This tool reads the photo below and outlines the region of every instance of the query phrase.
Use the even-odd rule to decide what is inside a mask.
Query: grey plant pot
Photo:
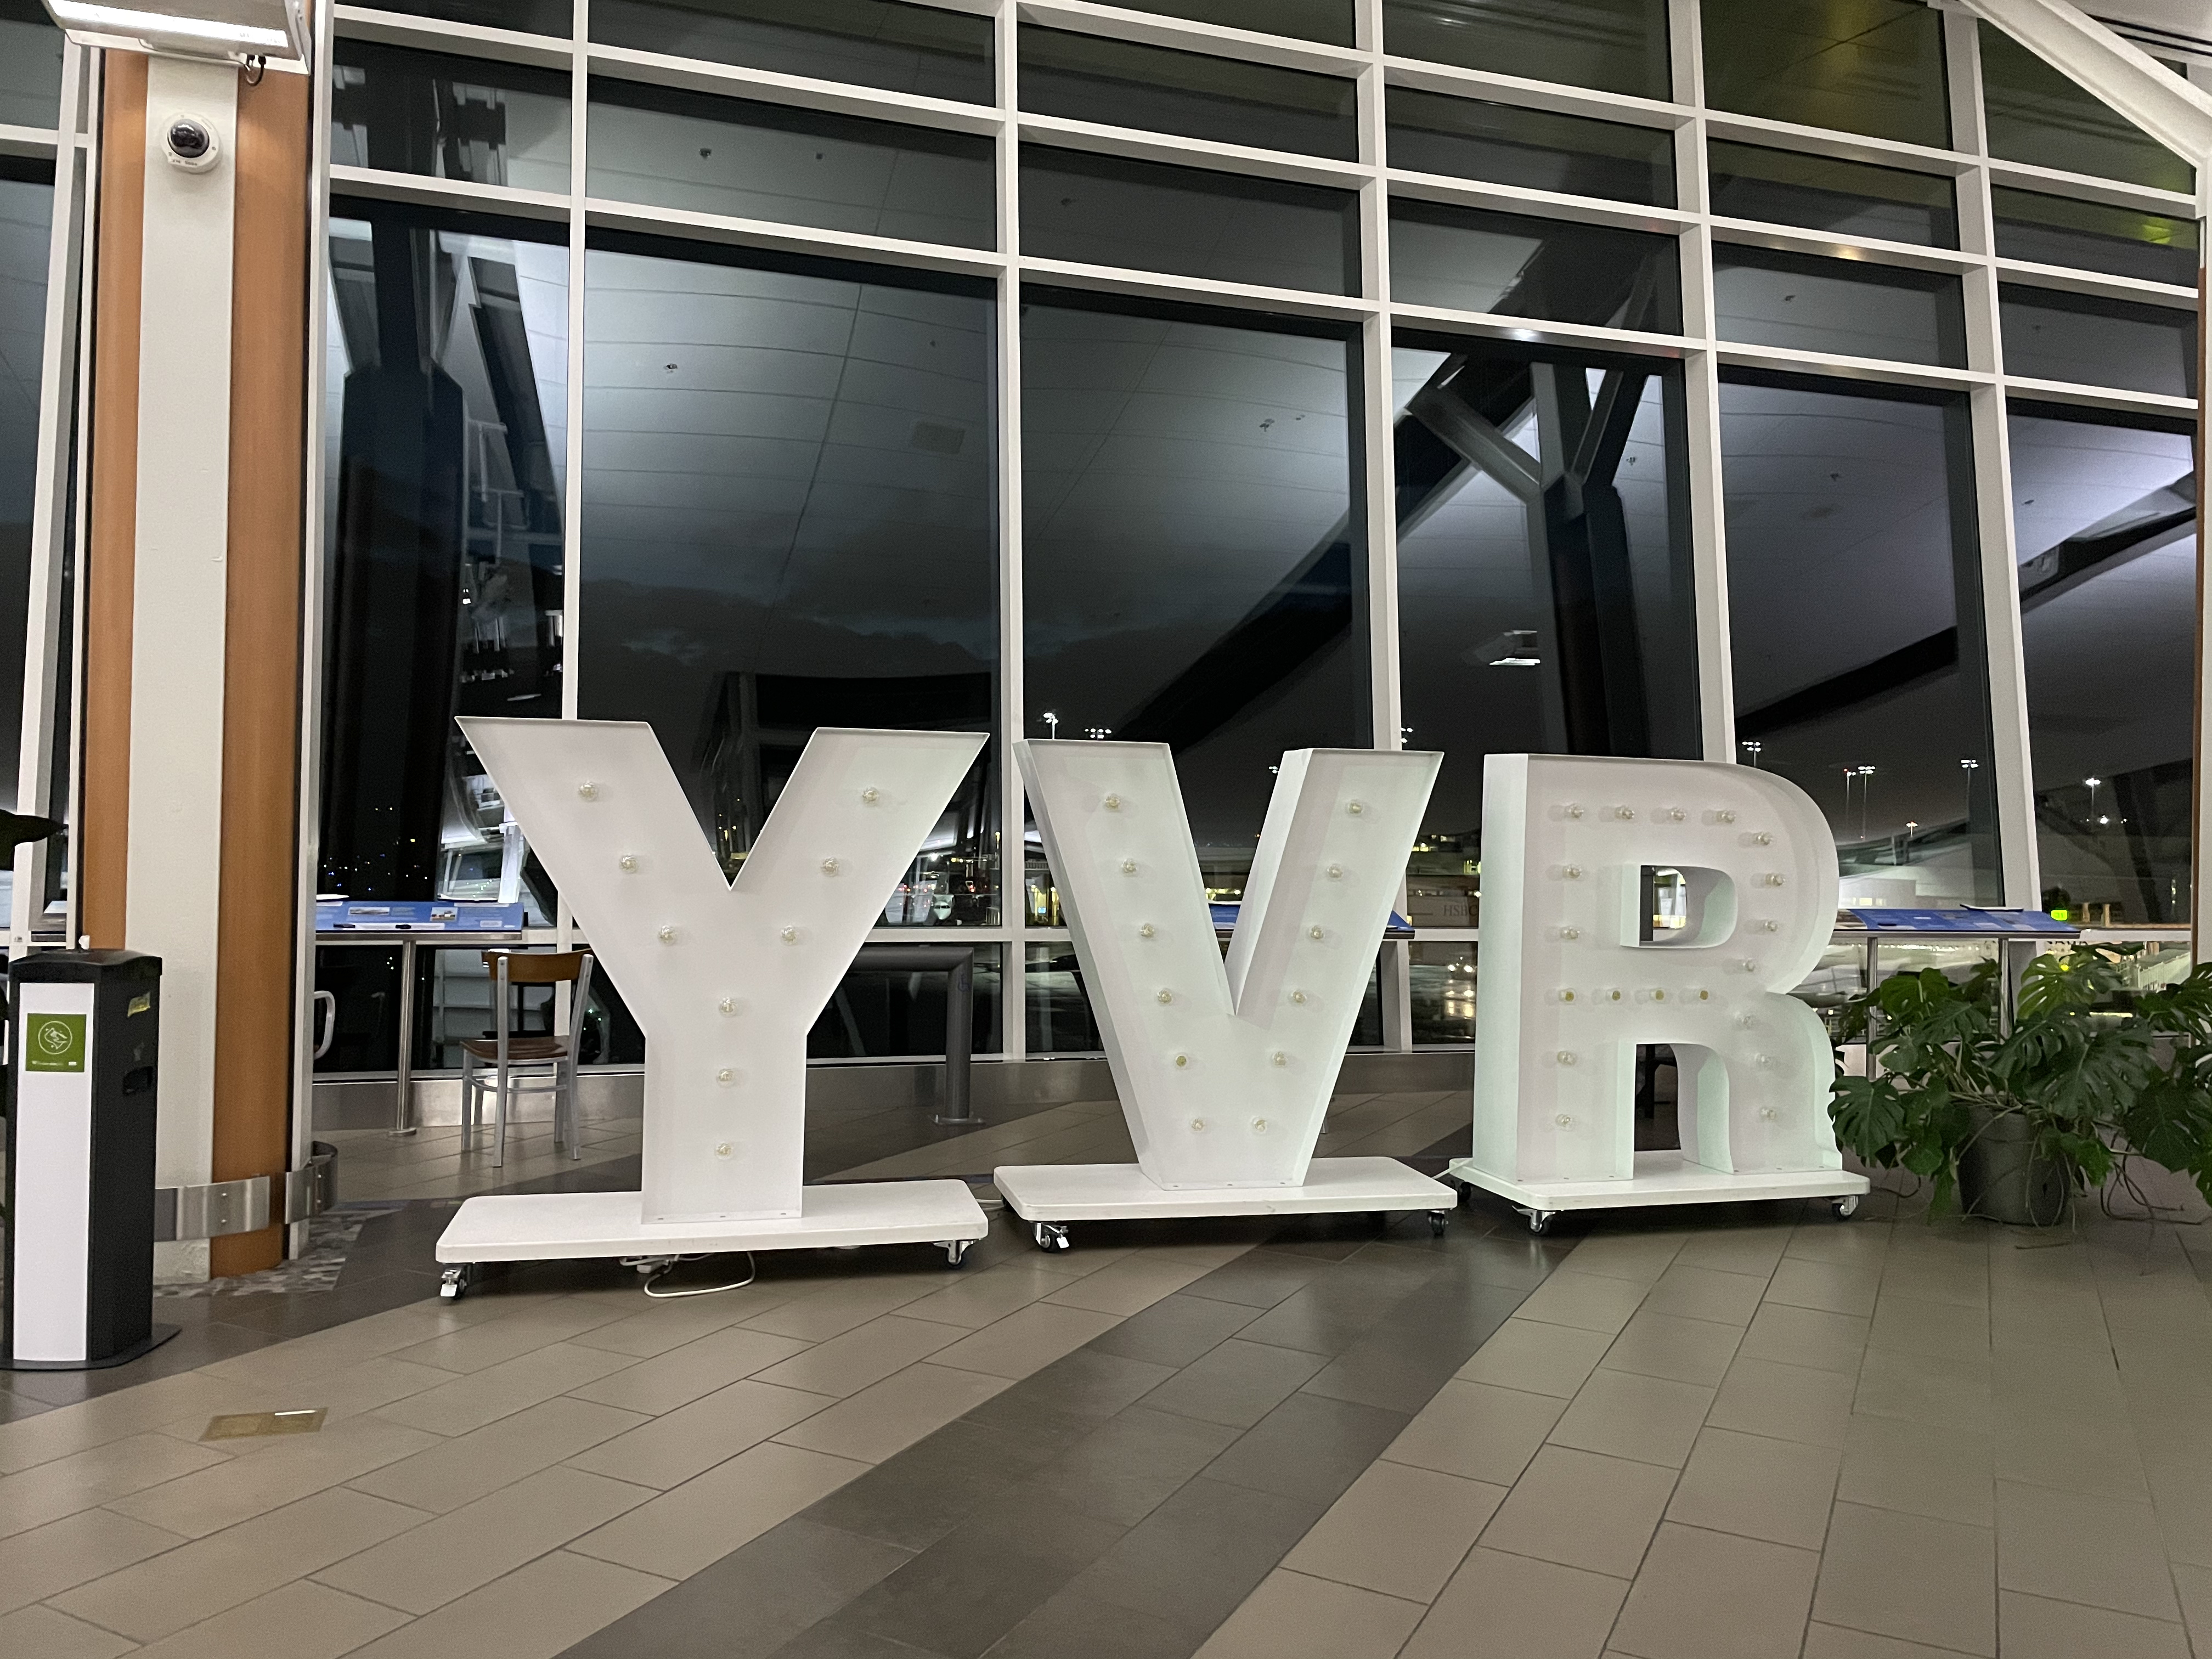
[[[2051,1226],[2064,1220],[2068,1213],[2072,1192],[2064,1168],[2057,1162],[2033,1155],[2033,1127],[2015,1113],[1984,1118],[1974,1141],[1960,1159],[1960,1202],[1965,1213],[2010,1225]]]

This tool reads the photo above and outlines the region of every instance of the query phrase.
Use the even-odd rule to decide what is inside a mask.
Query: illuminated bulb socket
[[[1754,974],[1758,971],[1759,966],[1758,963],[1753,959],[1743,959],[1740,964],[1741,970],[1747,974]]]
[[[1573,927],[1563,927],[1559,931],[1559,937],[1563,940],[1571,942],[1579,939],[1579,929]]]
[[[1685,822],[1686,815],[1685,811],[1679,808],[1671,808],[1665,811],[1664,815],[1668,820],[1676,823]]]
[[[717,1084],[726,1086],[735,1084],[737,1075],[733,1069],[726,1067],[719,1070],[714,1076]]]
[[[1685,994],[1699,1002],[1710,1001],[1711,994],[1708,988],[1699,988],[1693,991]]]
[[[1361,816],[1365,810],[1364,803],[1355,799],[1347,803],[1347,813],[1352,816]]]
[[[1290,1000],[1295,1005],[1303,1005],[1307,1000],[1306,994],[1301,989],[1293,989],[1290,994]]]
[[[1786,877],[1779,872],[1769,872],[1763,877],[1763,884],[1770,888],[1779,888],[1786,884]]]
[[[1614,817],[1620,821],[1633,821],[1636,817],[1635,810],[1626,805],[1619,805],[1614,810]]]
[[[1251,1127],[1255,1133],[1265,1133],[1268,1129],[1268,1121],[1263,1117],[1255,1117],[1251,1121]]]
[[[1176,1054],[1173,1059],[1173,1065],[1178,1068],[1187,1068],[1189,1063],[1188,1055],[1184,1054]]]
[[[875,805],[879,799],[879,791],[872,787],[863,789],[860,794],[860,799],[865,805]]]
[[[1325,937],[1323,928],[1317,925],[1310,928],[1310,937],[1313,939],[1317,941],[1322,939]]]
[[[1562,866],[1561,874],[1565,879],[1571,880],[1579,879],[1583,873],[1581,866],[1571,864]]]
[[[1275,1051],[1272,1056],[1272,1063],[1277,1066],[1286,1066],[1288,1063],[1287,1054],[1283,1051]]]
[[[717,1145],[714,1148],[714,1156],[719,1159],[729,1159],[733,1154],[734,1148],[731,1143],[724,1142]]]
[[[1768,918],[1760,921],[1757,925],[1759,931],[1769,933],[1779,932],[1779,922]]]
[[[825,875],[836,875],[838,869],[838,860],[833,857],[825,859],[822,861],[821,869]]]
[[[1118,811],[1121,804],[1119,794],[1109,793],[1103,798],[1102,805],[1106,811]]]
[[[1584,815],[1584,810],[1580,805],[1571,803],[1563,807],[1564,816],[1571,820],[1580,820]]]
[[[1121,863],[1121,872],[1126,875],[1134,875],[1138,869],[1137,862],[1133,859],[1125,858]]]
[[[1329,879],[1340,879],[1343,873],[1342,867],[1339,865],[1332,864],[1327,867],[1326,874]]]
[[[1154,925],[1148,922],[1139,926],[1139,932],[1140,938],[1148,939],[1155,937],[1156,930]]]
[[[1715,821],[1723,824],[1732,823],[1736,821],[1737,814],[1732,810],[1719,810],[1714,814]]]
[[[580,798],[587,801],[596,799],[599,794],[597,784],[587,781],[579,785],[577,792]]]
[[[734,1016],[738,1011],[739,1005],[737,999],[731,997],[726,997],[720,1000],[718,1005],[719,1012],[726,1016]]]
[[[1623,1000],[1623,994],[1619,988],[1613,988],[1607,991],[1605,994],[1607,1001],[1617,1004]]]
[[[618,860],[618,867],[625,872],[635,872],[639,867],[639,861],[635,855],[624,854]]]
[[[1573,1051],[1558,1051],[1556,1057],[1557,1063],[1563,1066],[1571,1066],[1577,1063],[1577,1057]]]
[[[1172,991],[1164,988],[1157,993],[1157,1000],[1163,1005],[1171,1004],[1174,1000]]]
[[[1753,835],[1752,839],[1754,844],[1762,847],[1771,845],[1773,841],[1772,833],[1761,831]]]
[[[795,944],[799,937],[799,930],[794,927],[787,926],[781,929],[780,935],[782,941],[787,944]]]
[[[1557,1000],[1563,1004],[1571,1004],[1577,1000],[1577,993],[1571,988],[1562,988],[1557,992]]]
[[[657,937],[664,945],[675,943],[678,936],[678,929],[672,926],[663,926],[657,930]]]
[[[1645,1000],[1656,1003],[1663,1003],[1667,999],[1667,993],[1663,988],[1651,988],[1644,994]]]
[[[1572,1127],[1574,1120],[1570,1114],[1561,1113],[1555,1116],[1555,1126],[1563,1128],[1568,1128]]]

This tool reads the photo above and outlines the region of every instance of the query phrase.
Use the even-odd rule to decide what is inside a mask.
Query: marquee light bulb
[[[1731,824],[1736,821],[1737,814],[1732,810],[1723,809],[1715,813],[1716,821],[1723,824]]]
[[[1577,865],[1571,864],[1562,866],[1562,873],[1564,878],[1571,880],[1578,879],[1583,874],[1582,867]]]
[[[1285,1066],[1288,1062],[1286,1054],[1283,1051],[1274,1051],[1272,1056],[1272,1063],[1278,1066]]]
[[[1126,875],[1136,874],[1138,867],[1137,863],[1133,859],[1125,858],[1121,862],[1121,871]]]
[[[823,860],[821,866],[823,872],[826,875],[835,875],[838,869],[838,860],[832,857]]]
[[[678,939],[678,928],[671,925],[665,925],[658,929],[657,936],[663,944],[672,944]]]
[[[1765,919],[1756,924],[1758,930],[1765,933],[1771,933],[1779,931],[1779,922],[1772,919]]]
[[[1614,816],[1618,820],[1625,822],[1632,821],[1636,818],[1636,812],[1632,807],[1623,805],[1614,808]]]
[[[1172,992],[1166,988],[1161,988],[1157,994],[1157,1000],[1160,1004],[1164,1005],[1171,1004],[1174,999]]]
[[[1320,926],[1316,925],[1310,928],[1310,937],[1313,939],[1317,941],[1324,939],[1324,930]]]
[[[717,1071],[715,1077],[717,1083],[725,1085],[732,1085],[735,1080],[736,1073],[732,1068],[725,1067]]]
[[[1759,1115],[1763,1120],[1772,1121],[1778,1120],[1778,1115],[1775,1108],[1771,1106],[1764,1106],[1759,1109]]]
[[[1685,821],[1686,815],[1683,809],[1674,807],[1663,810],[1662,816],[1671,822],[1680,823]]]
[[[1763,877],[1763,884],[1769,888],[1779,888],[1786,884],[1786,877],[1779,872],[1769,872]]]
[[[1570,1066],[1575,1065],[1577,1058],[1573,1051],[1561,1050],[1556,1055],[1557,1063],[1564,1066]]]
[[[1365,809],[1364,803],[1356,799],[1347,803],[1347,812],[1352,816],[1361,816]]]
[[[1190,1123],[1190,1127],[1194,1133],[1203,1133],[1206,1127],[1206,1121],[1201,1118],[1194,1118]]]
[[[1562,1003],[1573,1003],[1577,999],[1577,993],[1571,988],[1562,988],[1557,994],[1559,1000]]]
[[[1556,1126],[1561,1128],[1571,1127],[1574,1121],[1571,1114],[1560,1113],[1556,1115],[1554,1120]]]
[[[1290,994],[1290,1000],[1295,1005],[1303,1005],[1307,1000],[1307,994],[1301,989],[1293,989]]]
[[[1179,1053],[1173,1057],[1173,1063],[1176,1068],[1186,1068],[1188,1064],[1188,1058],[1187,1054]]]
[[[1255,1133],[1266,1133],[1268,1127],[1268,1121],[1264,1117],[1255,1117],[1251,1122],[1251,1127]]]
[[[1564,816],[1571,820],[1580,820],[1584,815],[1584,810],[1579,804],[1569,803],[1563,809]]]
[[[1338,879],[1341,878],[1343,873],[1342,866],[1335,864],[1331,864],[1327,868],[1326,873],[1329,879]]]
[[[781,929],[780,936],[786,944],[795,944],[799,937],[799,930],[793,926],[787,926]]]
[[[618,867],[625,872],[635,872],[639,867],[639,861],[635,856],[631,854],[624,854],[618,860]]]
[[[1754,844],[1764,847],[1772,845],[1773,836],[1770,832],[1761,831],[1753,835],[1752,838]]]
[[[580,798],[587,801],[597,799],[599,793],[599,788],[595,782],[586,781],[579,785],[577,792]]]
[[[732,997],[725,997],[719,1001],[718,1007],[720,1012],[726,1016],[737,1014],[738,1007],[738,1000]]]
[[[1141,938],[1149,939],[1155,937],[1156,933],[1156,929],[1153,924],[1147,922],[1140,925],[1138,930]]]
[[[1103,797],[1102,804],[1104,809],[1109,811],[1118,811],[1122,804],[1118,794],[1109,793]]]
[[[865,805],[874,805],[879,800],[879,793],[877,788],[871,787],[863,789],[860,793],[860,799]]]
[[[1742,971],[1747,974],[1755,974],[1758,970],[1759,964],[1755,959],[1742,959],[1740,964]]]
[[[726,1141],[718,1144],[714,1148],[714,1156],[720,1159],[727,1159],[732,1156],[734,1150],[731,1143]]]
[[[1570,926],[1561,927],[1559,931],[1559,937],[1563,940],[1571,942],[1580,939],[1579,928]]]

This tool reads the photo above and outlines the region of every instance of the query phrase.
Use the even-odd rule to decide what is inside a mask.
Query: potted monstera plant
[[[2130,1182],[2129,1164],[2137,1158],[2189,1176],[2212,1201],[2212,963],[2198,963],[2182,979],[2154,988],[2136,989],[2141,945],[2080,945],[2032,960],[2024,971],[2009,1028],[2002,1016],[1996,963],[1985,963],[1960,982],[1934,969],[1894,976],[1852,1001],[1851,1012],[1866,1018],[1870,1077],[1838,1077],[1830,1106],[1840,1142],[1870,1168],[1902,1168],[1932,1183],[1931,1213],[1949,1207],[2012,1224],[2051,1225],[2065,1218],[2072,1196]]]

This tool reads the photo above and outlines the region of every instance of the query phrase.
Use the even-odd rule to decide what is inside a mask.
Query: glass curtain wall
[[[955,939],[978,950],[979,1049],[1011,1055],[1096,1053],[1098,1034],[1006,749],[1019,737],[1159,740],[1175,751],[1210,889],[1238,897],[1281,751],[1302,744],[1413,744],[1448,756],[1402,905],[1415,937],[1384,945],[1360,1040],[1389,1047],[1470,1041],[1479,972],[1482,757],[1521,749],[1739,760],[1790,775],[1828,813],[1850,883],[1880,902],[2058,902],[2127,927],[2178,921],[2189,906],[2187,620],[2193,616],[2197,210],[2188,167],[1984,23],[1909,0],[1701,0],[1694,28],[1664,0],[1138,0],[1141,40],[1083,10],[981,11],[946,0],[594,0],[585,43],[559,0],[422,0],[337,31],[331,307],[325,883],[357,892],[517,894],[550,927],[564,915],[450,725],[462,708],[650,721],[726,868],[738,868],[807,733],[823,723],[988,730],[994,741],[884,911],[878,939]],[[941,1006],[862,963],[814,1036],[823,1058],[929,1053]],[[611,986],[589,1050],[633,1063],[642,1042]],[[2107,638],[2135,645],[2116,690]]]

